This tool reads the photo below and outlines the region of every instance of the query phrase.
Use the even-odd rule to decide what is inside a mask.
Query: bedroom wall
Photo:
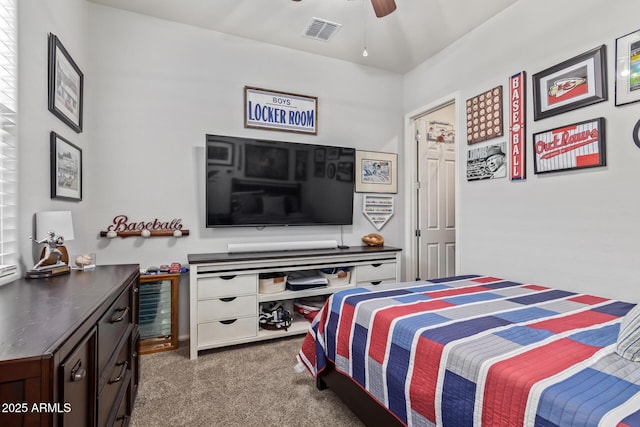
[[[84,124],[86,129],[79,135],[47,110],[48,72],[48,36],[50,32],[57,35],[81,70],[86,74],[88,68],[87,19],[87,3],[83,0],[19,0],[18,4],[18,76],[19,112],[18,121],[19,143],[19,208],[18,229],[21,270],[31,268],[39,257],[41,246],[32,244],[28,237],[34,234],[34,215],[36,211],[67,210],[72,212],[75,240],[65,243],[71,255],[88,250],[86,244],[90,234],[87,229],[88,207],[94,197],[90,187],[85,187],[82,202],[71,202],[50,199],[50,132],[54,131],[80,148],[85,159],[92,157],[92,145],[91,134],[87,127],[91,125],[92,119],[85,109]],[[44,237],[39,231],[37,237]],[[91,97],[90,92],[84,95]]]
[[[405,114],[455,91],[459,91],[461,102],[499,84],[507,91],[508,78],[522,70],[527,71],[527,179],[523,182],[511,182],[507,179],[479,182],[466,182],[466,144],[461,144],[458,156],[460,167],[458,242],[457,246],[460,256],[459,273],[487,274],[638,302],[638,264],[640,228],[640,192],[636,189],[640,178],[640,151],[632,141],[632,128],[640,116],[640,103],[618,107],[614,106],[615,39],[640,28],[637,18],[631,11],[638,9],[635,0],[569,0],[561,2],[549,0],[520,0],[494,18],[407,74],[404,87]],[[533,120],[531,75],[603,44],[607,45],[608,101],[537,121]],[[598,117],[606,118],[606,146],[607,166],[587,170],[534,175],[533,168],[532,133]],[[462,107],[457,119],[459,140],[464,141],[466,136],[466,113]],[[508,140],[505,136],[479,145]]]

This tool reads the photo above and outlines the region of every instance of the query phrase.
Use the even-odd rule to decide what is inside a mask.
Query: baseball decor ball
[[[147,229],[143,229],[141,232],[141,236],[145,238],[150,237],[151,234],[149,230]]]
[[[75,262],[77,266],[82,268],[93,263],[93,260],[91,256],[87,255],[80,255],[76,257]]]

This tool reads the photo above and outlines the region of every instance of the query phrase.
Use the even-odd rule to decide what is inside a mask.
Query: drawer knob
[[[126,371],[128,366],[128,362],[127,361],[123,361],[116,364],[116,366],[121,366],[121,370],[119,374],[116,378],[111,379],[107,382],[110,384],[116,383],[122,380]]]
[[[71,372],[71,381],[74,382],[82,381],[86,376],[87,373],[86,370],[82,367],[80,359],[74,367]]]
[[[235,275],[223,275],[225,276],[221,276],[219,277],[223,280],[231,280],[235,278],[237,276]]]
[[[372,281],[371,284],[374,285],[378,285],[383,282],[381,281]]]
[[[371,264],[373,265],[371,266],[376,268],[381,266],[383,264],[381,263],[380,263]]]
[[[236,319],[230,319],[232,320],[227,320],[221,321],[219,322],[225,325],[229,325],[234,323],[238,320]]]
[[[119,308],[115,311],[117,312],[121,312],[123,313],[119,316],[115,316],[110,319],[110,323],[116,323],[122,321],[126,316],[130,309],[128,306],[124,308]]]
[[[225,302],[230,302],[235,300],[237,298],[235,297],[229,297],[225,298],[220,298],[220,301]]]

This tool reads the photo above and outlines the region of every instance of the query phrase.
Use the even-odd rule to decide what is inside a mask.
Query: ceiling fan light
[[[366,46],[365,46],[363,51],[362,54],[363,57],[367,57],[368,56],[368,52],[366,48]]]

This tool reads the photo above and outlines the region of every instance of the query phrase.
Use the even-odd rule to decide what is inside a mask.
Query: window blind
[[[17,256],[18,252],[17,243],[17,0],[0,0],[0,279],[17,274]]]

